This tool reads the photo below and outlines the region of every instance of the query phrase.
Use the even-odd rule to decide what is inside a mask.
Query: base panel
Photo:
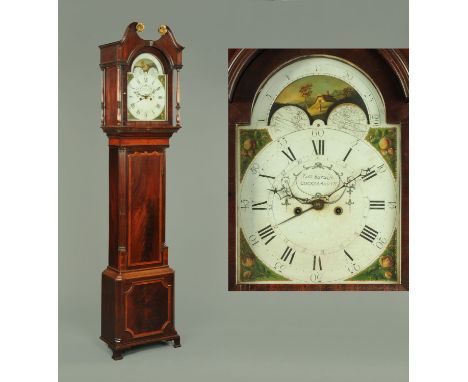
[[[107,268],[102,275],[101,338],[113,352],[112,358],[116,360],[122,359],[124,351],[137,346],[164,341],[174,341],[174,347],[180,346],[180,338],[174,327],[174,271],[168,267],[159,267],[154,269],[136,270],[125,272],[118,272],[111,268]]]

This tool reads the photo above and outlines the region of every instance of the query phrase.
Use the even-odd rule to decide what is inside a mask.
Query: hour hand
[[[134,94],[138,99],[139,100],[135,102],[140,102],[142,100],[147,98],[143,95],[135,91]]]

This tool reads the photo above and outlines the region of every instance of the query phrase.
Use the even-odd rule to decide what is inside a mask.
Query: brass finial
[[[167,26],[163,24],[161,25],[160,25],[158,30],[161,35],[165,35],[167,32]]]
[[[139,32],[143,32],[145,27],[143,23],[141,22],[139,22],[136,26],[136,31]]]

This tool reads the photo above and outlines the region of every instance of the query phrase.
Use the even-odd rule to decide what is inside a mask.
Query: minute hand
[[[345,187],[350,183],[356,180],[357,178],[365,176],[370,170],[370,168],[366,170],[361,170],[360,174],[344,183],[342,183],[344,184],[326,196],[328,198],[340,190]],[[364,175],[363,173],[364,171]]]

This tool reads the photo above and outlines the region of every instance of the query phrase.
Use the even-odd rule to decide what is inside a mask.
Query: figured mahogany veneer
[[[128,154],[128,217],[129,221],[127,242],[128,244],[127,265],[129,268],[137,266],[154,265],[162,265],[162,254],[160,250],[162,246],[162,225],[157,226],[157,222],[161,221],[162,206],[156,195],[162,195],[162,173],[164,154],[158,151],[146,152],[140,152],[136,151]]]
[[[229,65],[228,74],[229,124],[228,139],[228,184],[229,194],[228,198],[229,226],[228,230],[229,264],[229,290],[241,291],[246,290],[260,290],[264,291],[275,290],[318,290],[322,291],[335,290],[409,290],[408,269],[408,233],[409,221],[408,210],[409,190],[408,186],[409,124],[409,51],[405,49],[229,49],[228,56]],[[313,55],[325,55],[339,57],[356,65],[370,76],[382,94],[385,102],[388,123],[401,125],[401,226],[401,284],[320,284],[236,284],[236,221],[235,134],[236,124],[250,123],[251,112],[256,92],[262,84],[277,68],[294,59]]]
[[[102,274],[101,338],[113,351],[113,359],[121,359],[125,350],[135,346],[162,341],[174,341],[174,347],[180,347],[180,338],[174,326],[174,272],[168,265],[168,248],[165,243],[165,176],[166,160],[165,151],[169,146],[170,137],[181,127],[178,121],[173,125],[173,71],[182,69],[182,46],[177,43],[170,29],[156,41],[142,40],[136,31],[136,23],[132,23],[127,28],[122,40],[101,46],[101,67],[103,74],[102,114],[101,127],[109,139],[109,257],[107,269]],[[143,52],[154,54],[161,61],[168,76],[167,91],[168,96],[167,111],[168,121],[127,121],[126,100],[126,75],[134,59]],[[180,107],[178,101],[179,95],[177,90],[177,112]]]

